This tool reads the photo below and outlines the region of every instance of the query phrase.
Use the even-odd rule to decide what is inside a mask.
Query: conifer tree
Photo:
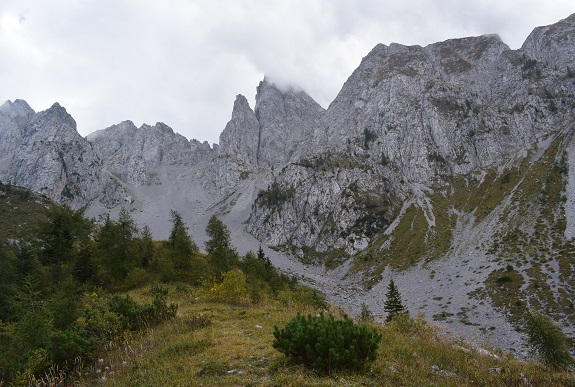
[[[137,227],[130,215],[128,210],[122,208],[119,214],[119,220],[116,222],[108,217],[96,237],[96,242],[97,254],[99,255],[100,279],[105,283],[124,279],[127,275],[138,263],[139,258],[135,243],[135,238],[138,231]]]
[[[392,279],[390,282],[388,286],[388,290],[386,294],[387,299],[384,305],[384,311],[388,313],[386,320],[386,322],[392,321],[395,317],[399,315],[403,315],[407,316],[408,312],[406,308],[402,303],[400,294]]]
[[[534,310],[530,310],[526,313],[525,320],[525,331],[528,337],[528,342],[536,353],[537,352],[545,363],[557,368],[564,368],[574,363],[575,361],[571,355],[569,349],[568,339],[561,329],[552,322],[553,321],[543,314]]]
[[[180,214],[176,211],[172,209],[171,214],[173,226],[169,238],[169,244],[171,251],[172,258],[175,268],[181,270],[189,270],[191,267],[191,261],[192,255],[198,251],[198,247],[191,238],[188,233],[187,227]]]
[[[154,253],[153,240],[152,233],[150,227],[146,225],[142,230],[139,242],[139,251],[141,259],[141,267],[147,268],[152,260]]]
[[[206,232],[210,239],[206,243],[206,250],[211,258],[218,278],[220,278],[222,273],[228,271],[238,264],[238,256],[237,252],[231,245],[230,233],[226,225],[214,215],[210,219],[206,228]]]

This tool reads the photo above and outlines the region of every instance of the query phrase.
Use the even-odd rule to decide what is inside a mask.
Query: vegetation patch
[[[38,222],[46,219],[46,214],[47,210],[58,205],[46,197],[35,193],[27,189],[12,185],[8,183],[0,183],[0,240],[3,241],[10,239],[16,240],[28,235],[34,231],[33,229]]]
[[[324,252],[320,252],[316,251],[313,247],[304,246],[302,247],[303,255],[302,262],[307,263],[319,264],[318,263],[324,264],[326,269],[331,270],[336,268],[351,256],[345,251],[345,248],[332,249],[328,251]]]
[[[267,189],[259,192],[256,200],[260,207],[265,205],[266,206],[272,208],[281,206],[286,200],[293,198],[295,191],[293,187],[285,188],[280,185],[276,180],[270,184]]]
[[[377,192],[361,190],[355,183],[351,183],[346,190],[342,192],[342,196],[347,196],[353,198],[353,209],[361,214],[356,220],[354,224],[345,234],[365,235],[368,238],[372,238],[390,225],[391,219],[398,211],[398,206],[397,202],[390,192],[383,194]]]
[[[511,321],[518,326],[522,320],[526,309],[525,302],[521,293],[521,289],[524,284],[524,278],[520,273],[514,270],[510,271],[499,269],[491,272],[485,281],[485,288],[480,292],[480,298],[488,297],[497,308],[509,311]]]
[[[391,235],[380,234],[374,238],[370,246],[355,259],[353,269],[355,271],[366,271],[371,269],[371,276],[368,280],[367,286],[371,283],[375,283],[384,269],[389,265],[398,270],[404,270],[422,263],[426,263],[438,259],[446,253],[451,246],[452,234],[457,218],[455,214],[450,211],[450,202],[438,193],[431,197],[432,212],[435,222],[435,226],[430,226],[423,209],[412,204],[403,214],[398,224]]]
[[[361,371],[375,359],[377,349],[381,340],[381,334],[376,329],[363,325],[356,325],[352,319],[347,316],[340,320],[336,320],[333,315],[302,316],[298,314],[282,328],[274,327],[274,338],[273,347],[283,353],[292,360],[323,374],[329,374],[335,371],[348,370]]]
[[[512,293],[508,296],[537,308],[544,305],[555,316],[567,315],[571,318],[575,317],[571,301],[574,288],[552,289],[555,265],[558,267],[559,275],[563,284],[569,284],[569,278],[575,273],[571,258],[574,250],[573,244],[565,239],[565,210],[564,206],[566,183],[565,175],[567,171],[566,156],[562,150],[564,137],[559,136],[546,150],[540,158],[528,166],[524,163],[524,178],[517,184],[511,205],[501,216],[500,222],[505,222],[515,226],[495,238],[488,252],[507,263],[508,268],[516,267],[524,272],[529,281],[522,295],[518,293],[519,288],[512,287],[506,290]],[[508,275],[502,275],[496,279],[502,283],[507,280]],[[515,305],[507,301],[506,305]]]

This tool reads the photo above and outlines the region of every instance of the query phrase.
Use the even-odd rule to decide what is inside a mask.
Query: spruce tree
[[[403,315],[407,316],[408,312],[406,308],[402,303],[400,294],[392,279],[390,281],[386,295],[387,299],[384,305],[384,311],[388,313],[386,320],[386,322],[392,321],[395,317],[399,315]]]
[[[171,255],[175,268],[181,270],[189,270],[191,267],[191,261],[192,255],[198,252],[198,247],[189,235],[187,227],[180,214],[176,211],[172,209],[171,214],[173,226],[169,238],[169,244],[171,251]]]
[[[142,230],[139,241],[139,251],[141,259],[141,267],[147,268],[152,260],[154,253],[153,239],[152,234],[150,227],[146,225]]]
[[[214,215],[210,219],[206,228],[206,233],[210,238],[205,244],[207,253],[211,258],[217,277],[221,279],[221,274],[228,271],[238,264],[238,252],[232,247],[230,233],[226,225]]]

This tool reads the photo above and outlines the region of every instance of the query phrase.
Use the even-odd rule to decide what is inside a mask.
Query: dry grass
[[[292,363],[272,347],[274,325],[283,325],[297,313],[318,313],[312,308],[303,309],[269,300],[250,306],[231,305],[211,302],[200,288],[188,288],[184,293],[173,285],[170,289],[170,302],[177,302],[180,308],[176,319],[141,333],[133,334],[101,355],[91,367],[84,367],[82,376],[76,383],[81,386],[103,385],[116,386],[273,386],[387,386],[410,385],[465,386],[520,386],[527,380],[534,385],[575,385],[575,378],[571,374],[550,369],[538,363],[525,363],[503,355],[482,354],[467,344],[452,339],[418,318],[382,326],[375,324],[381,331],[383,338],[376,361],[363,373],[337,374],[321,377],[299,365]],[[144,300],[146,296],[146,288],[130,293],[134,298]]]

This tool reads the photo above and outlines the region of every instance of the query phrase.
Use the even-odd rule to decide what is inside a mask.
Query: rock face
[[[100,195],[107,182],[101,177],[102,165],[89,143],[77,133],[75,120],[56,102],[50,109],[36,114],[24,101],[17,100],[13,103],[9,101],[0,107],[0,180],[24,186],[45,195],[54,200],[74,206],[83,205]]]
[[[538,139],[552,132],[573,117],[574,81],[560,63],[573,61],[575,45],[562,44],[574,36],[567,32],[574,24],[563,20],[559,26],[536,30],[528,41],[541,40],[538,44],[543,47],[560,47],[548,54],[536,52],[540,60],[534,59],[531,51],[511,51],[496,35],[451,40],[426,46],[378,45],[363,60],[314,129],[310,145],[298,161],[283,170],[276,179],[279,188],[292,193],[279,202],[270,202],[264,194],[253,212],[249,228],[258,238],[273,245],[312,246],[325,252],[328,247],[343,248],[352,253],[364,248],[364,240],[385,229],[399,213],[399,203],[420,192],[420,187],[437,188],[449,184],[453,176],[465,175],[483,168],[494,168],[535,146]],[[325,237],[315,231],[324,229],[330,234]],[[361,201],[370,196],[368,208]],[[369,193],[385,193],[383,198]],[[352,237],[345,241],[339,234]]]
[[[279,88],[266,78],[258,86],[254,110],[242,95],[237,96],[230,119],[214,148],[195,140],[189,141],[162,123],[138,128],[128,120],[82,139],[73,120],[59,104],[37,114],[23,101],[7,102],[0,107],[0,180],[24,186],[76,207],[88,205],[93,214],[115,212],[123,205],[131,208],[138,223],[150,225],[158,237],[166,237],[170,209],[181,211],[196,239],[201,239],[208,218],[215,213],[228,223],[237,244],[253,250],[262,242],[317,266],[305,266],[276,253],[275,264],[292,267],[332,292],[331,297],[355,310],[365,300],[377,314],[383,310],[382,296],[392,275],[413,312],[419,309],[438,322],[445,321],[456,331],[477,334],[509,348],[520,345],[517,330],[523,305],[543,307],[570,332],[575,332],[575,315],[570,303],[575,293],[572,283],[575,225],[575,141],[575,14],[555,24],[534,29],[520,50],[512,50],[494,35],[449,40],[425,46],[376,45],[353,73],[326,111],[302,90]]]
[[[220,193],[229,193],[245,182],[251,176],[262,175],[266,176],[275,169],[281,168],[297,156],[299,148],[308,139],[325,110],[303,91],[294,89],[282,90],[265,78],[257,87],[255,113],[250,107],[245,97],[238,95],[234,104],[231,118],[220,136],[220,144],[212,164],[208,168],[203,170],[200,176],[208,190]]]
[[[163,123],[158,123],[154,126],[144,125],[139,129],[130,121],[125,121],[119,124],[92,134],[87,138],[93,146],[100,158],[104,160],[104,165],[107,170],[122,181],[136,186],[161,184],[158,175],[157,168],[163,166],[176,166],[191,167],[207,156],[211,150],[207,143],[202,144],[195,140],[191,142],[181,135],[174,133],[172,129]]]
[[[522,46],[522,50],[528,54],[531,58],[544,63],[556,70],[570,73],[575,65],[573,62],[573,53],[575,42],[575,13],[567,18],[553,25],[537,28],[531,33]]]
[[[280,166],[290,160],[302,143],[307,140],[324,112],[323,108],[304,92],[293,89],[281,90],[264,79],[257,88],[255,114],[258,120],[260,127],[258,146],[258,163],[268,168]]]

